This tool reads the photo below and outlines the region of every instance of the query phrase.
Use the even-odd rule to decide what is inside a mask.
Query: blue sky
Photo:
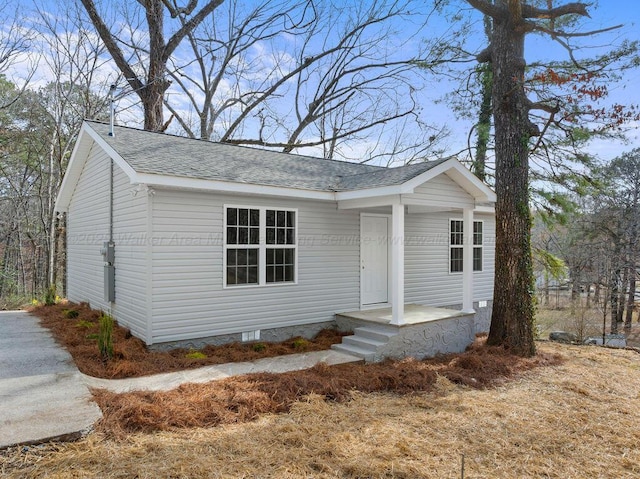
[[[640,39],[640,2],[633,0],[601,0],[590,9],[593,18],[583,23],[583,29],[596,30],[618,24],[625,24],[622,29],[584,41],[599,48],[588,52],[604,51],[607,47],[621,38]],[[453,154],[466,149],[468,133],[471,126],[469,120],[461,120],[456,118],[449,104],[445,101],[438,102],[453,86],[442,80],[437,80],[420,94],[423,101],[423,115],[425,120],[440,125],[447,125],[453,134],[446,140],[447,153]],[[640,104],[640,69],[626,74],[622,82],[609,85],[610,96],[608,101],[626,104]],[[592,144],[590,151],[604,160],[608,160],[627,150],[640,146],[640,133],[637,125],[630,125],[627,134],[630,143],[624,144],[618,140],[610,142],[597,141]],[[526,54],[528,62],[560,57],[565,58],[565,53],[562,48],[547,38],[532,37],[528,40]],[[429,30],[423,33],[426,38],[434,30],[443,30],[447,28],[446,20],[440,19],[430,25]],[[482,42],[482,21],[480,15],[475,15],[476,21],[473,27],[478,34],[476,43],[478,48]],[[71,0],[65,2],[41,1],[40,4],[50,11],[55,11],[57,6],[68,4]],[[472,9],[462,0],[453,0],[461,8]],[[334,4],[339,5],[343,3],[339,0],[334,0]],[[16,0],[11,0],[17,5],[24,5]],[[245,0],[249,4],[258,0]]]

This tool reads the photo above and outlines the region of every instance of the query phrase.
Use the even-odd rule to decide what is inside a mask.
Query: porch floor
[[[404,315],[404,321],[407,325],[424,323],[462,316],[468,315],[468,313],[464,313],[458,310],[426,306],[417,304],[405,304]],[[361,310],[337,313],[339,316],[382,324],[390,324],[392,317],[392,311],[391,307],[384,307],[384,308]]]

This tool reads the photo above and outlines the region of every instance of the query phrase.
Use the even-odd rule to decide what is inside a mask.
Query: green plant
[[[103,360],[108,360],[112,358],[114,354],[113,343],[113,337],[114,321],[113,317],[107,314],[104,314],[100,317],[98,339],[98,347]]]
[[[93,340],[97,340],[99,337],[100,336],[96,333],[94,333],[86,335],[86,339]]]
[[[294,349],[299,350],[305,350],[307,349],[309,345],[309,341],[304,338],[299,337],[301,338],[296,338],[292,341],[292,345]]]
[[[265,344],[261,342],[256,342],[258,343],[254,343],[252,346],[253,351],[257,352],[261,352],[265,350],[266,349],[266,345]]]
[[[82,328],[92,328],[94,325],[94,323],[85,320],[81,320],[76,323],[76,325],[77,327]]]
[[[191,359],[204,359],[208,356],[202,352],[197,350],[190,350],[185,356],[186,358]]]
[[[48,288],[45,294],[44,300],[44,304],[47,306],[51,306],[56,304],[56,289],[55,285],[51,284]]]
[[[78,317],[79,315],[79,311],[74,309],[63,309],[62,312],[65,317],[69,319],[73,319]]]

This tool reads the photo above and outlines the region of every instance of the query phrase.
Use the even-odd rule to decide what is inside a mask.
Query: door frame
[[[360,280],[360,310],[374,309],[382,307],[387,307],[391,305],[391,293],[392,289],[391,276],[391,248],[392,214],[372,213],[360,212],[360,239],[359,258]],[[363,249],[364,245],[362,241],[363,235],[363,225],[365,217],[383,217],[387,219],[387,301],[380,303],[369,303],[365,304],[363,301],[363,288],[365,271],[362,266]]]

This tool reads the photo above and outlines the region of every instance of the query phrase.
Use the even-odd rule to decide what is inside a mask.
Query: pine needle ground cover
[[[540,343],[538,366],[523,364],[522,368],[512,364],[511,376],[478,389],[471,380],[478,370],[469,369],[465,382],[453,375],[447,377],[447,367],[454,373],[455,358],[433,365],[435,378],[428,390],[409,391],[415,378],[391,392],[343,391],[344,399],[328,399],[325,390],[302,396],[281,413],[256,413],[256,419],[245,423],[238,417],[214,427],[168,427],[164,431],[119,434],[103,430],[77,443],[33,447],[26,451],[16,448],[0,453],[0,476],[8,478],[154,478],[158,477],[221,478],[461,478],[461,456],[465,456],[465,478],[511,479],[516,478],[640,478],[640,407],[640,355],[634,351]],[[241,386],[228,383],[215,383],[229,395],[243,395]],[[198,400],[191,385],[175,395]],[[236,380],[256,384],[266,378],[247,377]],[[211,396],[212,392],[202,388],[198,393]],[[133,408],[139,398],[129,397]]]
[[[49,329],[57,341],[70,352],[79,370],[88,375],[101,378],[114,379],[135,377],[194,368],[210,365],[246,361],[289,354],[330,349],[331,344],[340,342],[345,333],[329,329],[323,330],[312,340],[297,338],[277,343],[264,342],[254,343],[235,343],[219,346],[207,346],[199,350],[181,349],[174,349],[170,351],[154,351],[147,348],[144,342],[132,336],[128,330],[116,324],[113,329],[113,357],[106,361],[98,346],[102,313],[92,309],[86,304],[77,304],[65,302],[49,306],[40,306],[32,309],[31,313],[39,317],[42,325]]]

